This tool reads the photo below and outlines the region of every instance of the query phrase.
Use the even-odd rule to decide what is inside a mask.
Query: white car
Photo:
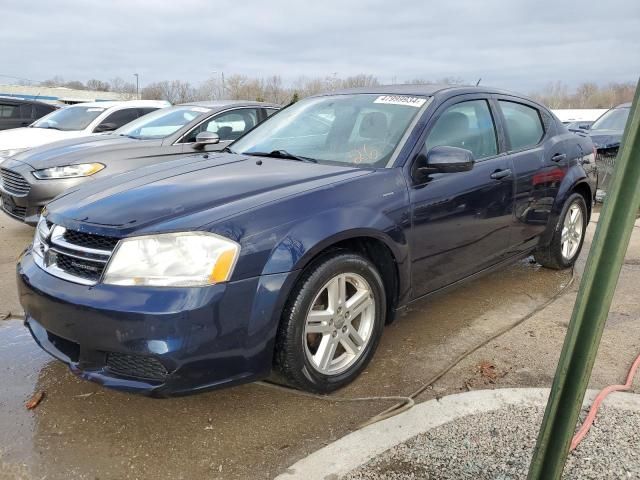
[[[170,102],[150,100],[140,100],[138,101],[109,101],[77,104],[57,110],[39,119],[27,127],[17,128],[0,131],[0,164],[3,157],[8,157],[31,148],[55,141],[112,131],[140,117],[158,109],[170,106]]]

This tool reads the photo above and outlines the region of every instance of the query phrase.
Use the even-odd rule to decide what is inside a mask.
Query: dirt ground
[[[377,354],[364,374],[353,384],[327,399],[310,398],[261,384],[254,384],[181,398],[158,400],[114,392],[76,378],[60,363],[37,348],[19,319],[0,321],[0,479],[113,479],[272,478],[302,457],[353,430],[394,401],[338,402],[334,398],[373,396],[409,395],[466,351],[484,343],[497,332],[530,316],[520,325],[473,353],[419,397],[419,401],[464,390],[510,386],[550,386],[575,297],[577,280],[553,304],[531,315],[570,283],[571,272],[549,271],[525,260],[499,272],[467,284],[457,290],[414,305],[386,329]],[[636,291],[640,281],[640,226],[634,235],[590,385],[594,388],[621,381],[640,346],[640,311]],[[0,313],[20,313],[14,278],[15,258],[31,239],[34,230],[0,215]],[[38,408],[28,411],[23,404],[37,391],[47,394]],[[576,275],[583,269],[586,255],[583,251]],[[589,239],[595,227],[590,225]]]

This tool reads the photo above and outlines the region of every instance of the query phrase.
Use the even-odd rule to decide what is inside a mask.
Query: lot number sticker
[[[416,97],[401,95],[384,95],[379,97],[373,102],[380,104],[387,104],[400,105],[411,106],[417,108],[421,107],[426,102],[426,98]]]

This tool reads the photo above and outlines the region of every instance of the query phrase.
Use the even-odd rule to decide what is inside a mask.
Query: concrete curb
[[[532,388],[510,388],[503,389],[475,391],[452,395],[419,404],[406,412],[356,431],[332,443],[297,462],[276,478],[276,480],[335,480],[394,446],[424,432],[465,416],[497,410],[509,406],[545,406],[550,389]],[[611,407],[640,412],[640,395],[625,393],[615,393],[606,398],[604,405]],[[586,395],[584,405],[589,405],[598,392],[590,389]]]

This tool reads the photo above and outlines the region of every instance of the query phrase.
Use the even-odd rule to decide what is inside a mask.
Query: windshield
[[[427,97],[415,97],[400,95],[355,94],[315,97],[302,100],[274,115],[232,144],[231,149],[233,153],[251,154],[281,152],[275,156],[296,156],[324,163],[369,167],[382,167],[386,166],[412,120],[427,101]]]
[[[83,130],[105,110],[105,108],[99,107],[77,106],[69,106],[53,112],[34,122],[31,126],[38,128],[49,128],[66,131],[70,131]]]
[[[616,108],[608,111],[594,122],[591,128],[593,130],[614,130],[623,131],[625,127],[630,111],[630,108]]]
[[[172,134],[204,113],[209,112],[210,109],[194,106],[177,106],[158,110],[152,113],[146,115],[122,127],[113,133],[138,139],[154,139],[163,138]]]

